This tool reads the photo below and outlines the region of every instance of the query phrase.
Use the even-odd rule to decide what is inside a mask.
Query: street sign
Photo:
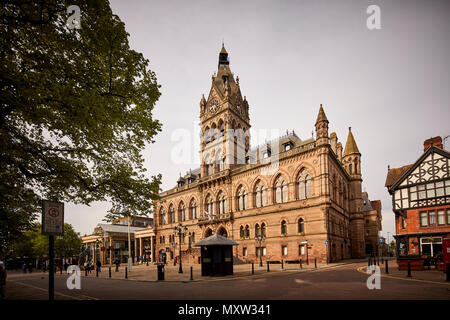
[[[42,200],[42,234],[49,235],[63,235],[64,231],[64,203],[60,202],[56,202],[47,200]]]
[[[325,244],[326,245],[328,245],[328,241],[326,239]]]

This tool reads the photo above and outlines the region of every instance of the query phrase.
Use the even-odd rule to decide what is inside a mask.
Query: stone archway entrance
[[[206,238],[214,234],[213,233],[213,232],[211,228],[207,228],[204,234],[204,238]]]
[[[227,230],[223,227],[219,227],[219,230],[218,228],[217,234],[222,236],[224,237],[228,237],[228,234]]]

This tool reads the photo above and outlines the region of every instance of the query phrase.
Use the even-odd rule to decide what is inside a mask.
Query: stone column
[[[141,256],[142,258],[143,255],[142,238],[139,238],[139,256]]]
[[[150,262],[154,262],[155,260],[154,261],[153,246],[153,236],[150,236],[150,249],[151,257]]]
[[[135,244],[134,248],[135,248],[134,252],[135,251],[134,255],[135,257],[135,262],[137,262],[138,253],[137,248],[138,250],[138,242],[136,237],[134,240]]]

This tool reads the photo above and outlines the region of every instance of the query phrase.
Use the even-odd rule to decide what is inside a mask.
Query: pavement
[[[104,267],[97,278],[94,272],[87,276],[81,276],[81,290],[68,290],[66,283],[68,276],[58,272],[55,276],[55,300],[62,300],[173,300],[209,300],[213,299],[226,300],[256,299],[261,300],[276,300],[343,299],[347,300],[376,299],[417,299],[450,300],[450,282],[445,282],[444,272],[435,270],[413,271],[411,279],[407,277],[406,271],[399,271],[394,259],[389,261],[389,275],[380,266],[381,276],[381,290],[369,290],[366,283],[369,277],[366,272],[368,260],[348,260],[343,262],[328,264],[319,264],[315,269],[314,264],[304,265],[300,268],[299,264],[285,264],[282,269],[280,264],[270,264],[270,272],[267,272],[267,265],[254,265],[255,272],[252,276],[251,264],[233,266],[236,274],[226,277],[200,277],[200,266],[193,266],[194,281],[190,281],[190,265],[183,265],[184,273],[179,274],[177,266],[166,266],[165,281],[156,281],[156,266],[135,265],[127,280],[124,276],[124,266],[117,273],[112,269],[112,278],[108,277],[108,267]],[[48,273],[36,272],[24,274],[20,272],[9,272],[7,282],[7,300],[48,300]]]
[[[407,270],[398,270],[398,265],[395,259],[388,262],[388,273],[386,273],[385,263],[381,263],[380,260],[378,265],[380,269],[381,276],[385,278],[400,279],[410,281],[416,281],[428,283],[433,283],[446,284],[450,286],[450,282],[446,282],[446,275],[442,270],[440,271],[432,267],[429,269],[418,271],[411,270],[411,277],[408,277]],[[358,267],[358,271],[364,273],[368,274],[367,270],[367,266]]]

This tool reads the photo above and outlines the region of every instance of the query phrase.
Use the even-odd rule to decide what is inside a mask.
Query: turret
[[[350,127],[349,128],[349,132],[345,146],[342,163],[350,177],[349,188],[349,213],[351,233],[352,255],[353,258],[362,258],[365,254],[364,229],[364,216],[362,210],[363,201],[362,196],[362,184],[360,160],[361,156]]]
[[[325,145],[329,143],[328,132],[328,125],[329,121],[328,121],[321,103],[318,115],[315,126],[316,132],[316,146]]]

